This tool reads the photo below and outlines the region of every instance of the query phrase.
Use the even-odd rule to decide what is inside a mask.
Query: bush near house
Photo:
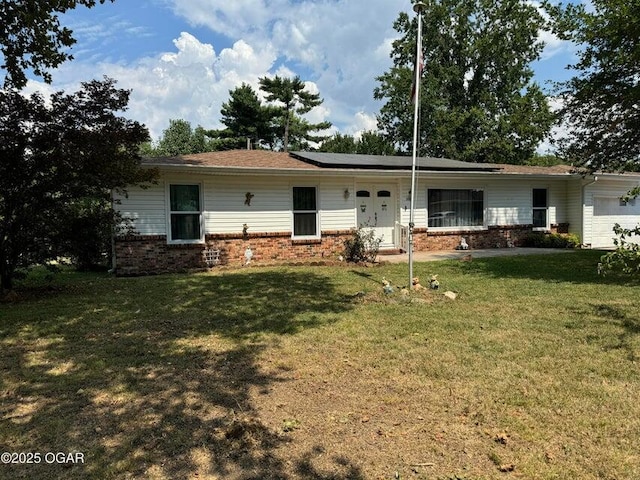
[[[640,277],[640,244],[634,242],[628,241],[628,238],[640,235],[640,225],[634,229],[625,229],[616,223],[614,227],[614,232],[618,238],[614,239],[615,251],[606,254],[601,257],[601,261],[599,265],[599,272],[603,275],[617,272],[631,276]]]
[[[356,263],[365,262],[373,262],[375,261],[379,251],[379,246],[381,242],[382,238],[375,238],[374,230],[361,228],[354,230],[352,238],[345,241],[345,245],[344,256],[347,261]]]
[[[522,247],[544,248],[575,248],[580,244],[580,240],[578,236],[574,234],[562,234],[554,233],[534,232],[527,235],[522,239],[521,244]]]

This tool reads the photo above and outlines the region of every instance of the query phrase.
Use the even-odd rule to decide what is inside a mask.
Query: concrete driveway
[[[414,252],[414,262],[422,262],[443,260],[450,259],[459,259],[469,254],[474,258],[481,258],[503,256],[528,255],[537,255],[574,252],[576,249],[560,249],[534,248],[517,247],[513,248],[477,249],[470,250],[426,251]],[[408,263],[408,253],[393,255],[378,255],[378,262],[399,263]]]

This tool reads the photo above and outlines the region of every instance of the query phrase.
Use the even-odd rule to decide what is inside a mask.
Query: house
[[[142,165],[159,170],[159,182],[149,188],[130,187],[127,196],[114,196],[115,203],[123,216],[130,219],[135,233],[114,238],[115,269],[118,274],[147,274],[204,267],[203,251],[219,253],[220,263],[241,264],[250,259],[255,262],[302,259],[337,258],[343,249],[344,242],[358,225],[370,228],[381,240],[381,249],[406,250],[411,198],[411,157],[405,157],[299,152],[288,153],[254,150],[236,150],[174,157],[145,159]],[[417,171],[414,245],[415,251],[453,249],[464,236],[471,248],[490,248],[517,244],[522,237],[532,231],[576,233],[586,246],[597,248],[613,246],[613,224],[634,227],[640,222],[640,200],[624,203],[619,198],[640,183],[640,175],[603,174],[583,176],[567,166],[541,167],[470,163],[438,158],[419,158]]]

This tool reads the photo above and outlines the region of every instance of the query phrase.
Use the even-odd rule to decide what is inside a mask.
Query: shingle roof
[[[361,170],[370,170],[407,171],[411,169],[411,157],[321,153],[315,152],[276,152],[264,150],[230,150],[166,157],[145,157],[142,164],[152,166],[188,166],[220,168],[282,170],[342,170],[346,169]],[[419,171],[466,172],[482,172],[503,174],[544,175],[568,175],[575,172],[572,166],[561,165],[550,167],[543,167],[501,164],[481,164],[429,157],[423,157],[418,160]]]
[[[261,168],[266,169],[315,169],[320,170],[320,168],[292,157],[287,152],[277,152],[262,150],[229,150],[176,156],[174,157],[147,157],[143,159],[143,164],[153,166],[191,166],[214,167],[244,168],[253,169]]]
[[[536,174],[559,175],[564,175],[576,173],[579,173],[575,167],[568,165],[557,165],[548,167],[540,166],[517,165],[507,164],[493,164],[494,166],[499,168],[501,173],[522,174]]]

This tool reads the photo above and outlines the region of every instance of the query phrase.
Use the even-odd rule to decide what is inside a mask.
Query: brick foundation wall
[[[445,250],[453,250],[459,245],[461,237],[464,237],[470,249],[504,248],[510,245],[518,246],[521,238],[532,232],[532,225],[515,225],[513,226],[492,226],[485,230],[474,230],[451,232],[436,232],[421,228],[414,229],[414,247],[416,251]]]
[[[144,275],[183,271],[206,268],[202,251],[207,248],[220,249],[220,264],[240,266],[245,263],[245,250],[250,247],[253,254],[252,263],[267,263],[271,262],[322,259],[336,259],[344,251],[344,241],[352,236],[351,231],[327,231],[322,233],[321,239],[307,240],[292,240],[290,232],[254,234],[245,235],[239,234],[227,234],[207,235],[204,244],[192,244],[178,245],[168,244],[165,235],[151,236],[124,236],[115,238],[116,275]]]
[[[282,261],[334,260],[343,253],[345,240],[352,236],[353,231],[327,231],[322,233],[322,238],[315,240],[292,240],[290,232],[251,234],[225,234],[207,235],[204,244],[173,245],[167,244],[166,236],[130,236],[118,237],[115,241],[116,275],[145,275],[207,268],[203,256],[203,249],[208,248],[220,249],[220,265],[242,266],[245,262],[245,250],[250,247],[253,254],[252,263],[268,263]],[[519,246],[521,239],[532,231],[532,225],[516,225],[512,226],[494,226],[478,231],[436,232],[421,228],[414,229],[414,251],[453,250],[459,245],[461,236],[465,238],[470,249],[503,248],[509,245]],[[568,224],[552,225],[551,233],[563,233],[568,231]]]

